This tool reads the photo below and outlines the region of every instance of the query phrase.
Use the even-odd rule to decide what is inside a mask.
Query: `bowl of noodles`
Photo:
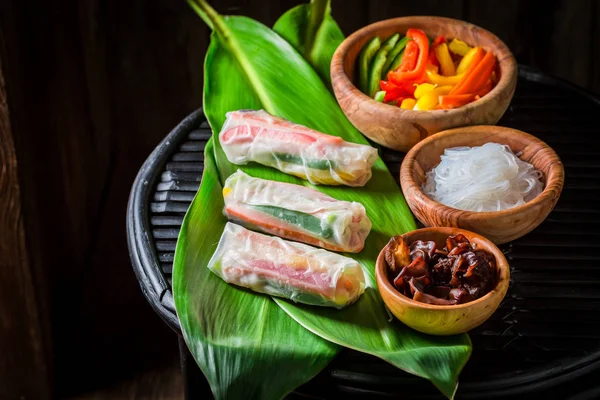
[[[442,226],[461,228],[472,231],[484,236],[497,244],[509,242],[525,235],[542,223],[557,203],[564,185],[564,170],[561,160],[550,146],[533,136],[518,130],[497,126],[470,126],[443,131],[420,142],[408,152],[401,166],[400,181],[407,203],[416,217],[427,227]]]

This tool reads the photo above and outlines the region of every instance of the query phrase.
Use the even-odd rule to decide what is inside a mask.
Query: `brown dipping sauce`
[[[409,247],[400,236],[394,236],[385,248],[385,258],[388,268],[388,278],[395,288],[402,294],[416,301],[437,305],[451,305],[467,303],[483,296],[496,287],[497,279],[497,272],[495,256],[486,251],[477,249],[464,235],[459,233],[455,236],[448,236],[444,249],[437,249],[436,243],[432,241],[424,242],[420,240],[413,242]]]

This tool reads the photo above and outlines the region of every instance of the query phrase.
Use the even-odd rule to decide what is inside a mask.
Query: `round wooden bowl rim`
[[[493,249],[497,267],[500,271],[500,276],[507,275],[504,281],[499,280],[494,288],[484,296],[471,302],[455,305],[433,305],[416,301],[407,297],[394,288],[388,278],[385,269],[387,265],[384,259],[385,246],[379,253],[376,264],[376,275],[379,287],[382,282],[387,291],[391,293],[398,301],[416,307],[434,311],[454,311],[472,307],[481,303],[485,303],[498,296],[505,297],[508,288],[510,277],[510,269],[506,258],[500,249],[490,240],[474,232],[459,228],[445,227],[428,227],[407,232],[401,235],[403,238],[407,235],[417,232],[421,232],[426,233],[438,231],[448,231],[448,236],[459,232],[464,234],[470,239],[475,238],[486,243]],[[379,288],[380,292],[384,289]]]
[[[558,160],[560,159],[553,149],[543,141],[536,137],[525,132],[511,128],[493,125],[478,125],[449,129],[428,137],[416,144],[406,155],[402,163],[400,173],[400,182],[405,196],[421,203],[428,212],[433,212],[437,214],[460,211],[462,219],[467,219],[473,216],[492,218],[516,215],[531,207],[552,201],[555,196],[555,184],[562,189],[564,182],[564,169],[561,161],[550,163],[548,168],[554,174],[546,173],[546,180],[543,191],[533,199],[521,205],[509,209],[498,211],[471,211],[454,208],[435,201],[425,194],[421,187],[415,180],[413,175],[415,162],[418,153],[425,147],[436,141],[450,136],[463,135],[484,134],[486,130],[498,131],[523,138],[529,143],[537,143],[543,147],[539,151],[547,151]],[[416,196],[414,191],[418,192],[421,196]]]
[[[435,16],[406,16],[379,21],[366,26],[356,31],[344,40],[336,50],[332,59],[331,72],[332,81],[337,80],[347,89],[352,91],[354,95],[369,100],[367,104],[380,111],[389,111],[394,107],[399,115],[405,114],[406,116],[417,117],[431,113],[440,116],[447,116],[458,115],[484,106],[503,91],[508,90],[511,86],[511,77],[517,66],[516,60],[507,45],[495,35],[483,28],[465,21],[451,18]],[[371,30],[375,32],[385,27],[402,23],[412,20],[420,20],[424,22],[435,20],[451,25],[464,24],[470,29],[477,29],[482,31],[484,35],[488,35],[497,41],[497,48],[504,51],[510,56],[498,61],[502,72],[499,81],[490,92],[476,101],[454,109],[444,110],[429,110],[425,111],[409,110],[383,103],[375,100],[358,89],[344,71],[344,61],[349,49],[362,37],[362,32]]]

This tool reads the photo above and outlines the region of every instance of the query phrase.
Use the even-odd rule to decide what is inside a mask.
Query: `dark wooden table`
[[[521,65],[516,95],[500,124],[529,132],[545,141],[555,149],[565,164],[566,178],[564,191],[555,209],[544,223],[525,237],[502,246],[511,266],[511,285],[504,301],[490,320],[472,332],[473,354],[461,376],[457,397],[478,399],[511,397],[526,398],[533,393],[552,398],[592,399],[600,397],[600,383],[595,381],[600,369],[600,161],[600,135],[594,122],[600,111],[600,100],[582,90]],[[180,333],[171,291],[171,279],[173,255],[181,222],[200,184],[203,167],[203,149],[212,132],[199,109],[180,123],[152,153],[140,171],[131,192],[127,220],[128,236],[131,259],[143,293],[153,308],[171,328]],[[342,396],[356,398],[441,398],[432,385],[422,379],[409,375],[374,357],[348,350],[343,352],[313,380],[297,390],[291,397],[332,398]],[[208,387],[182,339],[179,341],[188,397],[205,394]],[[385,150],[382,157],[394,175],[398,176],[403,154]]]

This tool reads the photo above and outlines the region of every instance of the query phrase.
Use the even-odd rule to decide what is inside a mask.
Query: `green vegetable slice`
[[[405,49],[402,49],[392,62],[392,63],[386,72],[384,72],[384,76],[387,77],[387,74],[392,71],[394,71],[399,67],[402,62],[403,57]]]
[[[386,40],[381,46],[373,58],[369,67],[368,78],[368,92],[369,96],[374,97],[379,88],[379,84],[381,77],[383,65],[385,64],[388,54],[394,47],[400,36],[397,32]]]
[[[369,94],[369,69],[371,64],[371,60],[379,49],[381,45],[381,41],[379,37],[373,37],[363,48],[359,56],[359,88],[364,94]]]
[[[385,63],[382,68],[382,72],[381,77],[382,80],[387,80],[387,75],[391,70],[395,70],[400,64],[402,59],[401,55],[395,68],[393,66],[395,62],[397,57],[402,53],[407,43],[411,39],[404,37],[398,41],[394,47],[389,53]]]
[[[304,160],[301,156],[287,153],[280,153],[276,152],[272,154],[274,158],[282,162],[300,165],[307,164],[305,165],[309,168],[321,170],[327,170],[335,168],[335,164],[329,160]]]
[[[281,207],[262,205],[252,205],[251,207],[257,210],[273,216],[282,220],[290,224],[295,225],[310,232],[312,232],[326,239],[333,237],[333,230],[329,227],[322,228],[320,219],[309,214],[298,211],[286,209]]]
[[[379,102],[383,102],[385,98],[386,92],[384,91],[379,91],[375,94],[374,99]]]

